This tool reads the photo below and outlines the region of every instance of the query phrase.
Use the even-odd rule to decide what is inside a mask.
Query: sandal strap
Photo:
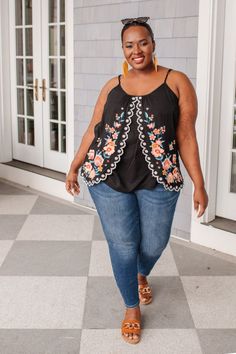
[[[140,329],[136,329],[132,328],[133,329],[126,328],[122,328],[122,334],[127,333],[125,334],[130,333],[140,335]]]
[[[122,333],[129,333],[140,334],[141,328],[140,321],[133,319],[129,319],[131,320],[123,320],[122,323]]]
[[[140,286],[139,288],[139,292],[142,294],[151,294],[151,288],[148,286]]]

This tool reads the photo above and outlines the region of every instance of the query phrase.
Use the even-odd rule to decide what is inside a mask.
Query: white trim
[[[211,221],[215,218],[217,177],[218,153],[217,149],[219,140],[220,112],[221,85],[223,44],[224,24],[224,10],[225,0],[200,0],[199,13],[198,39],[197,84],[196,82],[198,101],[198,116],[196,126],[197,136],[202,169],[204,177],[206,189],[209,196],[209,204],[201,221],[207,222]]]
[[[231,189],[231,179],[234,172],[234,168],[232,164],[233,153],[236,149],[233,149],[233,133],[235,102],[236,63],[236,24],[235,20],[236,8],[236,0],[226,0],[224,45],[223,52],[224,60],[223,58],[222,81],[221,110],[220,115],[221,116],[219,145],[218,172],[217,198],[216,213],[219,216],[226,218],[231,219],[236,221],[236,194]]]
[[[67,89],[66,111],[68,124],[67,125],[67,137],[66,142],[67,140],[68,171],[71,163],[73,161],[75,152],[75,146],[74,148],[75,140],[74,121],[75,117],[74,116],[74,19],[74,13],[73,0],[66,0],[65,3],[65,14],[67,33],[71,35],[66,36],[66,49],[65,47],[66,53],[67,62],[66,69],[66,80],[67,86],[66,91]]]
[[[10,0],[9,3],[9,38],[10,60],[9,59],[10,66],[10,79],[9,83],[10,85],[11,105],[10,110],[11,118],[10,116],[11,122],[11,127],[12,125],[11,131],[12,147],[12,151],[11,160],[13,159],[15,155],[15,150],[14,152],[15,145],[13,142],[13,137],[17,137],[17,131],[16,124],[14,124],[15,119],[13,118],[17,116],[16,94],[16,54],[15,39],[16,41],[15,32],[15,7],[14,0]]]
[[[177,236],[173,234],[171,234],[171,236],[173,239],[181,241],[183,243],[191,244],[189,243],[191,243],[190,240],[186,239],[185,239],[182,237]]]
[[[191,242],[210,248],[214,249],[218,251],[226,253],[233,256],[236,256],[236,239],[235,234],[225,231],[221,229],[218,229],[212,226],[208,226],[200,224],[197,222],[193,221],[191,236]]]
[[[0,162],[6,162],[11,160],[12,156],[12,145],[11,122],[11,105],[10,82],[10,69],[9,65],[10,59],[9,26],[9,6],[7,1],[0,1],[0,66]]]
[[[65,188],[65,182],[57,180],[44,176],[28,171],[23,170],[9,165],[0,164],[0,177],[15,183],[17,183],[23,186],[32,188],[34,189],[48,194],[54,196],[70,201],[73,201],[74,197],[67,192]]]
[[[197,78],[198,113],[198,117],[196,127],[200,158],[205,183],[205,187],[209,197],[209,204],[202,218],[196,219],[194,215],[194,205],[192,205],[191,228],[190,238],[192,242],[232,255],[236,256],[236,239],[235,234],[226,231],[202,224],[201,222],[209,222],[215,218],[216,207],[218,162],[218,155],[219,151],[215,148],[219,146],[219,140],[221,88],[221,83],[223,56],[224,34],[225,0],[200,0],[199,5],[198,45]]]

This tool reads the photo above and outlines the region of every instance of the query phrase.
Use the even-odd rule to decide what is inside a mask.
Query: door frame
[[[227,117],[232,118],[227,120],[221,119],[221,123],[219,143],[219,175],[217,189],[217,197],[216,214],[219,216],[236,220],[236,191],[234,192],[230,190],[233,168],[232,164],[233,158],[233,149],[234,151],[233,146],[233,136],[234,114],[235,95],[236,71],[235,60],[236,62],[236,27],[235,22],[236,4],[235,0],[227,0],[228,5],[227,21],[225,27],[224,54],[224,60],[222,76],[222,94],[221,117]],[[226,183],[222,183],[223,179]]]
[[[73,197],[63,191],[52,189],[50,193],[50,188],[45,189],[46,183],[42,181],[38,177],[38,188],[36,188],[35,181],[31,176],[40,177],[30,172],[17,169],[14,167],[7,166],[2,163],[11,161],[13,157],[12,148],[12,125],[11,120],[15,108],[12,105],[11,96],[14,92],[15,88],[12,83],[15,81],[14,76],[15,57],[10,54],[14,52],[14,42],[12,42],[14,23],[14,0],[9,0],[9,2],[0,2],[0,27],[4,29],[0,34],[0,48],[2,52],[2,60],[0,60],[0,107],[1,111],[0,118],[0,134],[2,139],[0,139],[0,177],[6,178],[11,181],[44,191],[47,193],[59,196],[65,199],[73,201]],[[67,30],[69,34],[66,44],[66,50],[68,54],[68,58],[66,66],[66,72],[68,92],[67,93],[67,115],[68,121],[67,138],[68,158],[67,165],[69,170],[70,164],[74,157],[74,69],[74,55],[73,10],[73,0],[67,0],[65,13],[67,26]],[[53,180],[45,176],[43,180],[47,179],[50,185]],[[65,189],[62,182],[58,181],[57,186],[61,185]],[[12,168],[12,173],[9,172]],[[23,180],[27,182],[22,183]]]
[[[12,160],[12,142],[11,119],[11,102],[10,79],[10,68],[9,64],[10,60],[10,54],[9,31],[9,7],[8,2],[4,1],[0,1],[0,49],[1,53],[0,58],[0,162],[6,162]]]
[[[198,116],[196,124],[197,137],[202,170],[206,188],[209,198],[209,204],[203,216],[196,220],[194,213],[194,206],[192,202],[191,230],[190,241],[208,247],[236,256],[236,235],[232,233],[217,229],[209,225],[203,224],[214,220],[216,213],[216,208],[218,163],[219,151],[214,147],[219,146],[219,132],[220,124],[222,77],[224,36],[225,0],[199,0],[198,48],[197,59],[197,78],[196,89],[198,100]]]
[[[57,69],[57,75],[58,85],[54,88],[55,92],[58,96],[58,118],[56,122],[58,123],[58,150],[54,150],[50,148],[51,141],[50,136],[51,130],[49,127],[51,121],[50,112],[50,106],[48,102],[50,99],[50,93],[52,93],[52,87],[50,87],[49,59],[50,55],[49,50],[49,17],[48,0],[41,0],[42,24],[41,42],[44,43],[42,50],[44,51],[45,55],[42,56],[42,74],[41,78],[46,80],[46,101],[42,103],[42,123],[44,127],[43,136],[43,140],[42,138],[44,148],[43,155],[43,159],[44,167],[54,169],[60,172],[65,172],[65,165],[67,165],[67,159],[68,152],[61,152],[61,144],[62,124],[60,119],[61,115],[61,100],[59,99],[61,92],[62,94],[61,87],[60,78],[61,74],[60,69],[60,65],[61,59],[58,60],[58,52],[56,53]],[[66,120],[65,124],[66,128],[66,147],[68,143],[68,116],[66,116]],[[57,46],[60,50],[60,31],[57,30]],[[65,84],[66,104],[68,104],[68,88]],[[68,53],[67,51],[68,47],[66,45],[65,50],[64,58],[65,56],[65,62],[67,62],[67,57]],[[65,25],[67,30],[67,23],[68,19],[65,13]],[[68,39],[68,31],[66,31],[66,44]],[[57,19],[56,22],[58,27],[58,22],[61,23],[60,19]],[[67,72],[65,72],[66,82],[67,85]],[[57,8],[57,16],[59,13],[59,8]],[[66,113],[68,114],[67,106],[66,108]],[[65,5],[66,7],[66,0]]]
[[[68,57],[66,63],[66,80],[68,90],[67,95],[66,108],[67,112],[68,124],[67,130],[68,164],[68,168],[70,165],[70,160],[73,159],[74,149],[74,48],[73,37],[74,39],[73,30],[73,0],[66,0],[65,3],[65,17],[67,30],[69,34],[67,37],[66,46],[66,53],[68,53]],[[14,46],[14,39],[15,37],[13,32],[14,26],[14,0],[9,0],[9,25],[10,29],[9,33],[10,39],[10,54],[11,62],[10,61],[11,75],[10,79],[11,87],[11,98],[15,93],[15,88],[14,84],[15,80],[15,57],[11,53],[15,53]],[[12,117],[16,107],[11,107],[12,111]]]

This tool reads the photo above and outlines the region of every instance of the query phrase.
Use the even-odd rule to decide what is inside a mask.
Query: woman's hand
[[[198,218],[202,216],[204,213],[208,205],[208,196],[204,186],[202,187],[195,187],[193,196],[194,206],[194,210],[198,213],[197,216]]]
[[[73,171],[70,170],[66,177],[65,187],[66,187],[67,192],[71,194],[73,197],[76,193],[78,195],[80,192],[80,187],[78,181],[78,170],[77,172]]]

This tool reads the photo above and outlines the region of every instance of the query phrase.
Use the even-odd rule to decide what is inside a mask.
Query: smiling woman
[[[154,35],[152,30],[150,26],[146,23],[149,17],[141,17],[135,20],[130,22],[128,18],[121,21],[125,24],[121,32],[121,36],[122,46],[127,62],[125,61],[123,64],[123,68],[124,76],[126,76],[128,71],[128,65],[129,59],[136,64],[143,64],[148,57],[148,51],[150,57],[150,50],[152,54],[155,49],[155,44]],[[146,55],[144,55],[144,52],[137,52],[137,53],[133,50],[135,45],[136,45],[136,41],[130,40],[134,38],[128,38],[124,42],[124,32],[127,38],[127,29],[131,26],[135,26],[135,22],[139,26],[147,29],[143,36],[141,31],[141,37],[139,38],[137,43],[141,50],[147,48]],[[155,69],[157,69],[157,60],[155,55],[154,58]]]
[[[109,80],[102,88],[95,107],[93,116],[67,176],[66,185],[67,191],[72,194],[79,193],[78,170],[88,188],[97,210],[109,248],[109,253],[116,282],[126,307],[125,317],[121,326],[121,332],[124,340],[132,344],[140,342],[141,332],[141,319],[140,304],[149,304],[152,300],[152,290],[147,281],[147,277],[162,254],[168,243],[176,206],[184,181],[180,168],[179,153],[194,184],[194,209],[199,208],[199,218],[204,212],[208,203],[208,199],[201,170],[195,131],[195,124],[197,113],[197,97],[191,82],[185,74],[157,64],[154,35],[147,21],[150,17],[142,17],[133,19],[124,19],[121,34],[122,47],[125,59],[123,66],[123,73]]]

